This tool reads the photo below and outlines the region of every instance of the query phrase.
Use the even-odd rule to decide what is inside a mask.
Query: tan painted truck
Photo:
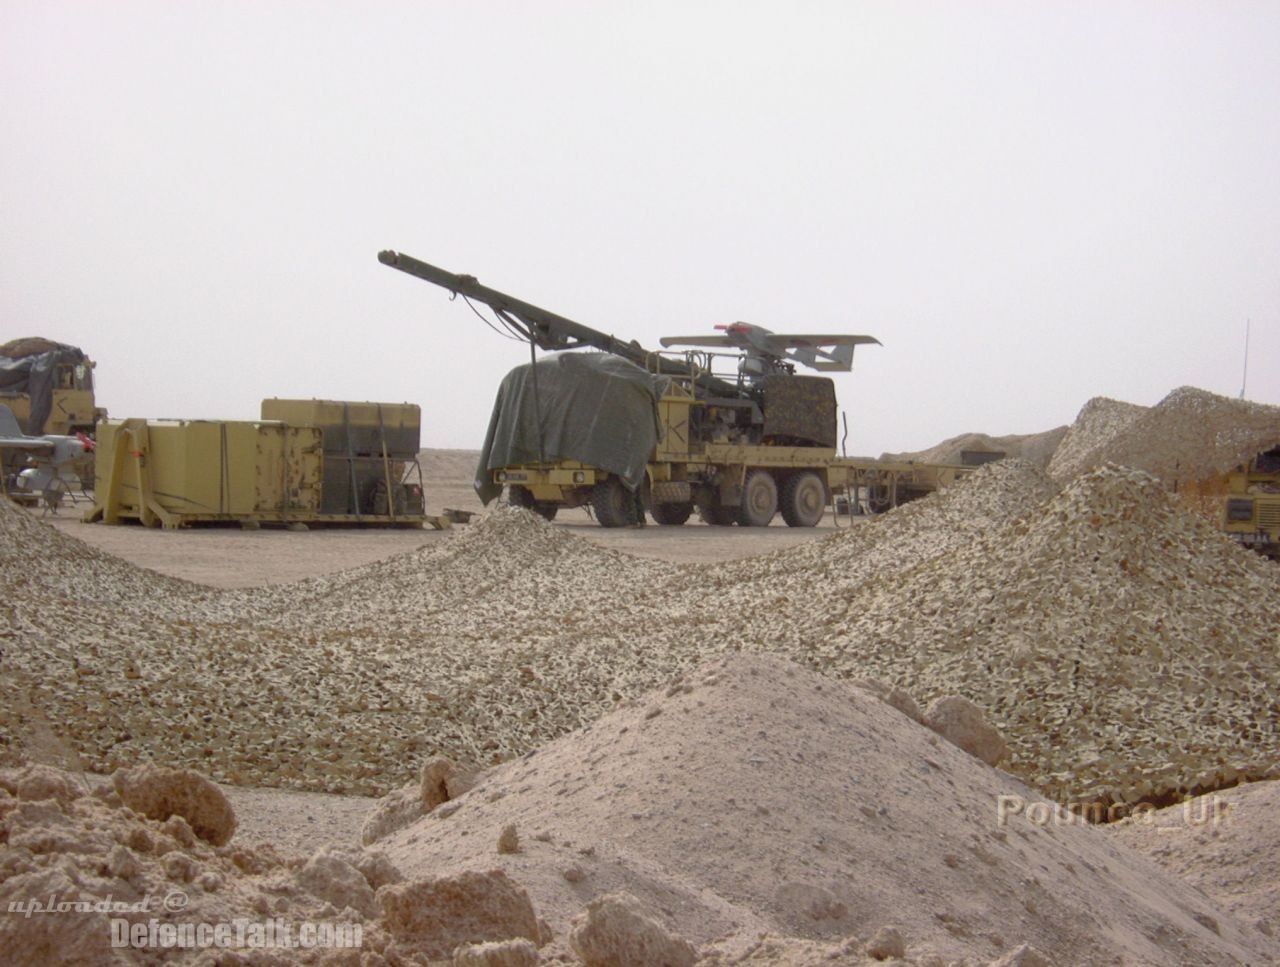
[[[1233,539],[1276,560],[1280,560],[1280,445],[1255,456],[1251,461],[1228,475],[1224,508],[1223,528]]]
[[[33,436],[46,435],[73,436],[80,432],[92,436],[97,421],[105,417],[106,411],[95,406],[93,372],[96,364],[77,348],[41,338],[14,339],[0,346],[0,401],[10,408],[25,433]]]
[[[639,504],[661,525],[682,525],[696,512],[704,522],[714,525],[767,526],[779,513],[789,527],[815,527],[827,512],[880,512],[935,491],[971,471],[971,467],[841,457],[834,448],[704,441],[694,431],[699,410],[705,407],[691,390],[676,380],[657,403],[662,434],[646,464]],[[557,460],[486,469],[495,485],[508,487],[510,502],[531,508],[551,520],[559,507],[588,507],[603,527],[623,526],[639,522],[637,499],[619,475],[576,460]]]
[[[455,274],[394,251],[382,251],[379,261],[491,309],[494,326],[554,354],[512,370],[500,385],[474,486],[486,504],[507,488],[509,500],[552,518],[560,507],[588,506],[603,527],[637,523],[646,509],[659,524],[682,525],[695,510],[711,525],[765,526],[779,513],[790,526],[815,526],[828,506],[879,511],[946,485],[970,468],[846,458],[837,454],[837,407],[834,383],[828,377],[797,374],[797,366],[820,372],[849,371],[857,345],[879,344],[872,336],[847,334],[780,334],[742,322],[717,327],[718,335],[663,338],[664,351],[654,351],[588,327],[480,284],[474,277]]]

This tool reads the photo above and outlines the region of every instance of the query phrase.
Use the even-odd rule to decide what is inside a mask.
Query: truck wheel
[[[683,503],[656,503],[651,507],[650,512],[656,522],[660,525],[676,526],[683,525],[691,516],[693,509],[693,505],[687,502]]]
[[[712,526],[730,526],[737,520],[737,509],[720,505],[698,506],[699,516],[705,524]]]
[[[531,492],[528,488],[517,486],[508,486],[508,503],[512,506],[528,509],[536,513],[549,522],[554,520],[559,509],[557,504],[549,502],[535,500]]]
[[[600,525],[604,527],[615,527],[628,526],[638,522],[636,515],[635,496],[629,492],[618,477],[611,477],[596,484],[592,491],[591,506]]]
[[[738,522],[740,526],[767,526],[776,514],[778,506],[778,494],[776,482],[770,473],[762,468],[748,471],[744,482],[741,505],[738,511]]]
[[[825,511],[826,501],[826,488],[819,475],[810,470],[792,475],[783,486],[780,501],[780,509],[785,522],[789,527],[812,527],[821,521]]]

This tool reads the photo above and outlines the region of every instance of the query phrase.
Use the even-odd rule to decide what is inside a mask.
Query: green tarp
[[[542,461],[573,460],[617,474],[634,491],[643,481],[646,464],[661,435],[657,404],[666,389],[668,378],[654,375],[617,356],[605,353],[567,353],[551,355],[512,370],[500,385],[477,470],[475,490],[486,505],[500,494],[501,486],[493,482],[491,470]]]

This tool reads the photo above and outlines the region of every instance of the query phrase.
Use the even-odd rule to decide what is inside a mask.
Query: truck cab
[[[1276,560],[1280,560],[1280,444],[1256,455],[1249,463],[1241,466],[1228,475],[1224,509],[1224,530],[1234,539],[1245,545]]]

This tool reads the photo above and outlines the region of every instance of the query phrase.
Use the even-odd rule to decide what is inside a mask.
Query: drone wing
[[[775,348],[780,352],[786,349],[819,349],[830,346],[854,346],[866,344],[881,345],[877,338],[866,335],[830,335],[784,334],[769,333],[765,338],[771,348]]]
[[[726,336],[705,335],[707,336],[673,337],[664,337],[659,340],[661,345],[665,348],[676,346],[728,347],[737,347],[741,343]]]
[[[0,451],[19,451],[34,454],[38,453],[47,454],[56,450],[56,442],[52,439],[40,436],[29,436],[24,433],[11,409],[6,404],[0,404]]]
[[[23,431],[11,409],[6,405],[0,403],[0,449],[29,451],[34,452],[53,450],[54,446],[53,442],[42,437],[35,437],[27,436]]]
[[[851,370],[855,346],[866,344],[880,344],[878,339],[867,335],[838,334],[830,335],[796,334],[777,334],[761,327],[739,322],[729,326],[716,327],[726,330],[726,336],[663,337],[660,341],[664,348],[674,346],[695,346],[739,349],[749,354],[779,360],[788,360],[818,371],[842,372]]]
[[[880,345],[879,339],[865,335],[771,334],[765,337],[770,351],[816,371],[825,372],[846,372],[852,369],[854,350],[857,345],[871,344]]]
[[[0,437],[0,450],[13,450],[31,452],[48,452],[56,449],[53,441],[38,437],[21,437]]]

